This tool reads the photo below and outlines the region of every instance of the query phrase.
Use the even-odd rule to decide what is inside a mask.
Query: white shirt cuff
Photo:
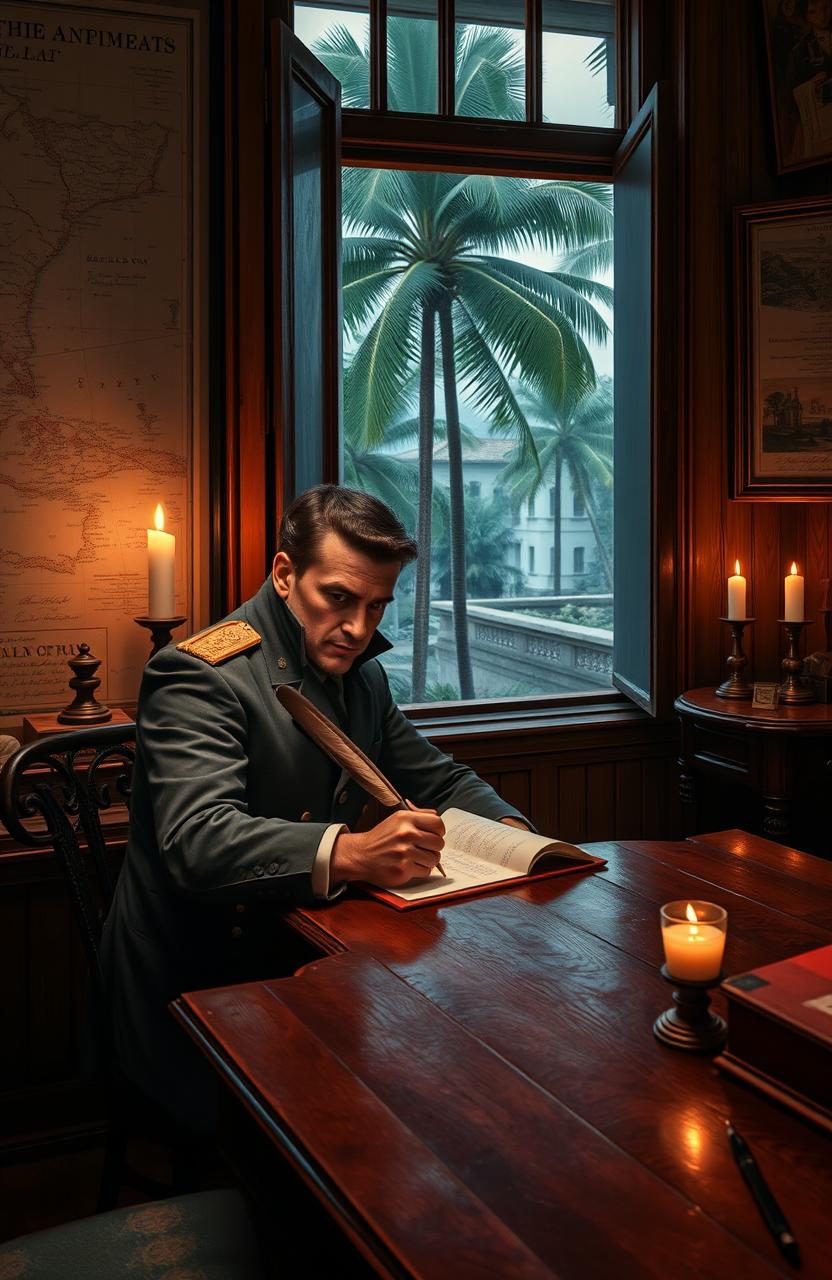
[[[315,855],[311,875],[311,885],[313,896],[320,898],[329,899],[337,897],[344,891],[345,885],[338,886],[335,890],[330,891],[330,861],[333,848],[338,835],[349,829],[343,824],[333,824],[327,828],[322,837]]]

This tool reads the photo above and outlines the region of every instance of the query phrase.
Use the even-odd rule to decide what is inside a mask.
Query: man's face
[[[304,627],[307,658],[326,675],[344,675],[369,644],[382,618],[386,604],[392,600],[394,587],[401,569],[400,561],[377,561],[354,548],[337,534],[329,530],[320,541],[315,559],[299,578],[290,559],[284,552],[278,552],[274,560],[272,577],[275,588]]]

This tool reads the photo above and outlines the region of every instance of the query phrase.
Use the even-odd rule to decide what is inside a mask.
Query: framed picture
[[[735,213],[735,413],[732,468],[732,497],[743,499],[832,500],[832,198],[826,197],[736,208]]]
[[[762,0],[768,57],[769,79],[778,169],[780,173],[822,163],[832,157],[832,3],[828,0]]]

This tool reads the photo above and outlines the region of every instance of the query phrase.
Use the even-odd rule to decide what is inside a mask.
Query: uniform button
[[[262,877],[264,874],[264,870],[263,866],[258,864],[253,868],[255,877]]]
[[[238,926],[234,926],[231,930],[231,936],[236,939],[242,935],[242,928]]]
[[[302,813],[300,820],[303,822],[309,822],[312,817],[311,811],[307,810]]]
[[[275,875],[279,870],[279,863],[274,862],[268,866],[268,873],[271,875]]]
[[[348,791],[346,788],[338,795],[338,803],[343,804],[347,802],[348,798]]]
[[[235,905],[235,911],[238,913],[244,913],[246,910],[246,906],[240,902]]]

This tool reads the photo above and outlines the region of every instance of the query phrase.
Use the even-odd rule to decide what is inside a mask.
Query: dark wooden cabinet
[[[798,707],[756,708],[748,702],[728,702],[717,697],[710,687],[682,693],[674,705],[681,718],[680,792],[686,833],[719,827],[740,826],[819,855],[832,856],[832,831],[829,820],[829,798],[832,779],[832,705],[820,704]]]

